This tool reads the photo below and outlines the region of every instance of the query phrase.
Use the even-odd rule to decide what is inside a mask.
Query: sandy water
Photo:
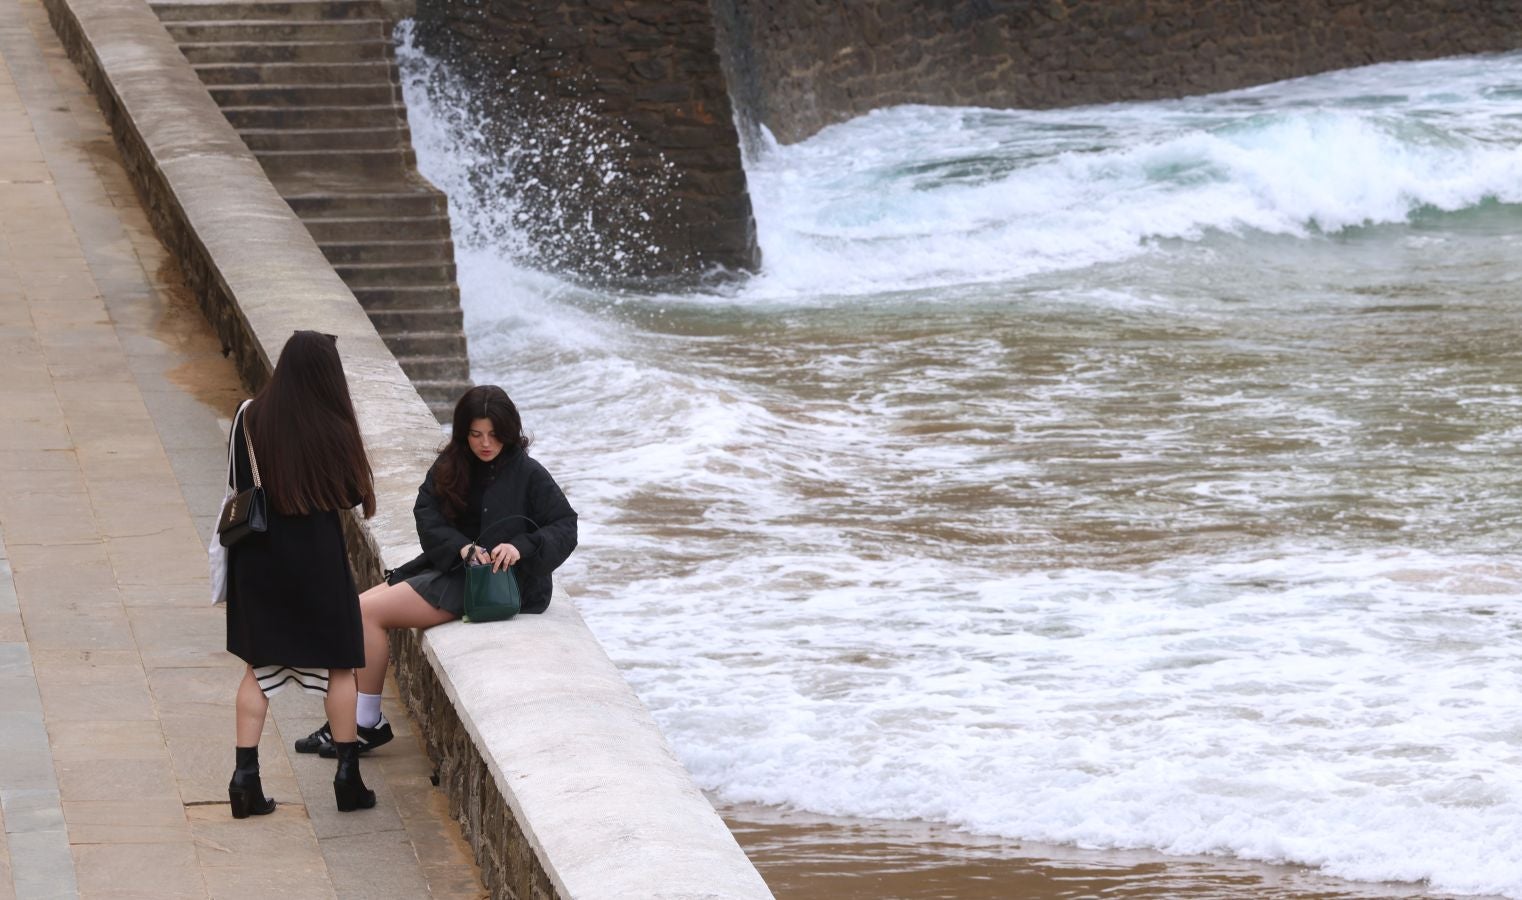
[[[1026,896],[1170,893],[1193,877],[1200,896],[1354,896],[1408,881],[1444,892],[1522,896],[1522,575],[1516,466],[1522,404],[1518,245],[1522,236],[1522,56],[1371,67],[1208,98],[1042,112],[909,108],[877,112],[790,147],[764,147],[748,166],[766,263],[761,275],[706,294],[654,295],[586,289],[534,266],[534,252],[513,229],[513,198],[478,190],[504,171],[470,142],[469,98],[404,42],[408,99],[421,168],[450,194],[475,378],[507,386],[583,518],[582,547],[563,575],[592,627],[773,882],[844,867],[862,880],[907,853],[924,879],[860,896],[996,896],[1022,878]],[[816,880],[789,896],[851,896]]]
[[[1408,883],[1346,881],[1325,876],[1308,867],[1247,861],[1218,856],[1168,855],[1148,850],[1091,850],[971,835],[965,831],[929,823],[835,818],[759,807],[721,807],[730,827],[779,900],[914,898],[918,900],[1075,900],[1098,897],[1186,897],[1195,900],[1390,900],[1394,898],[1437,900],[1459,896]],[[1462,895],[1471,900],[1494,900],[1493,895]]]

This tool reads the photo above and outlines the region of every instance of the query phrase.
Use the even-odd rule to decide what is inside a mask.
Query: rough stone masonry
[[[1522,3],[1517,0],[954,0],[858,0],[712,0],[731,86],[749,121],[764,124],[783,144],[801,140],[823,127],[883,107],[906,104],[1041,108],[1203,94],[1378,62],[1522,49]]]
[[[415,36],[419,48],[448,64],[458,83],[470,83],[469,100],[486,151],[512,171],[509,175],[477,179],[478,200],[512,212],[513,227],[528,236],[528,251],[547,267],[605,282],[631,278],[694,278],[714,269],[749,270],[760,264],[755,231],[730,101],[717,52],[713,20],[706,0],[420,0]]]

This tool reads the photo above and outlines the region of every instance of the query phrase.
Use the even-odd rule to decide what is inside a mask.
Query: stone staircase
[[[382,0],[152,0],[152,7],[236,130],[364,308],[424,400],[444,422],[470,381],[446,198],[417,172],[390,34],[393,23]]]

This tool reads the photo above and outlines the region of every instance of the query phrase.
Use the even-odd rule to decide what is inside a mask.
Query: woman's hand
[[[478,564],[483,564],[489,562],[490,558],[485,549],[473,544],[467,544],[461,548],[460,553],[461,559]],[[471,551],[474,551],[474,557],[471,556]]]
[[[522,558],[519,550],[513,545],[509,543],[502,543],[492,549],[490,556],[494,572],[504,570],[517,563]]]

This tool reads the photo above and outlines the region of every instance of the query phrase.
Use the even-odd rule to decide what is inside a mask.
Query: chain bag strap
[[[260,474],[256,456],[252,442],[250,432],[245,423],[244,429],[245,445],[249,459],[255,490],[262,491],[262,486]]]

